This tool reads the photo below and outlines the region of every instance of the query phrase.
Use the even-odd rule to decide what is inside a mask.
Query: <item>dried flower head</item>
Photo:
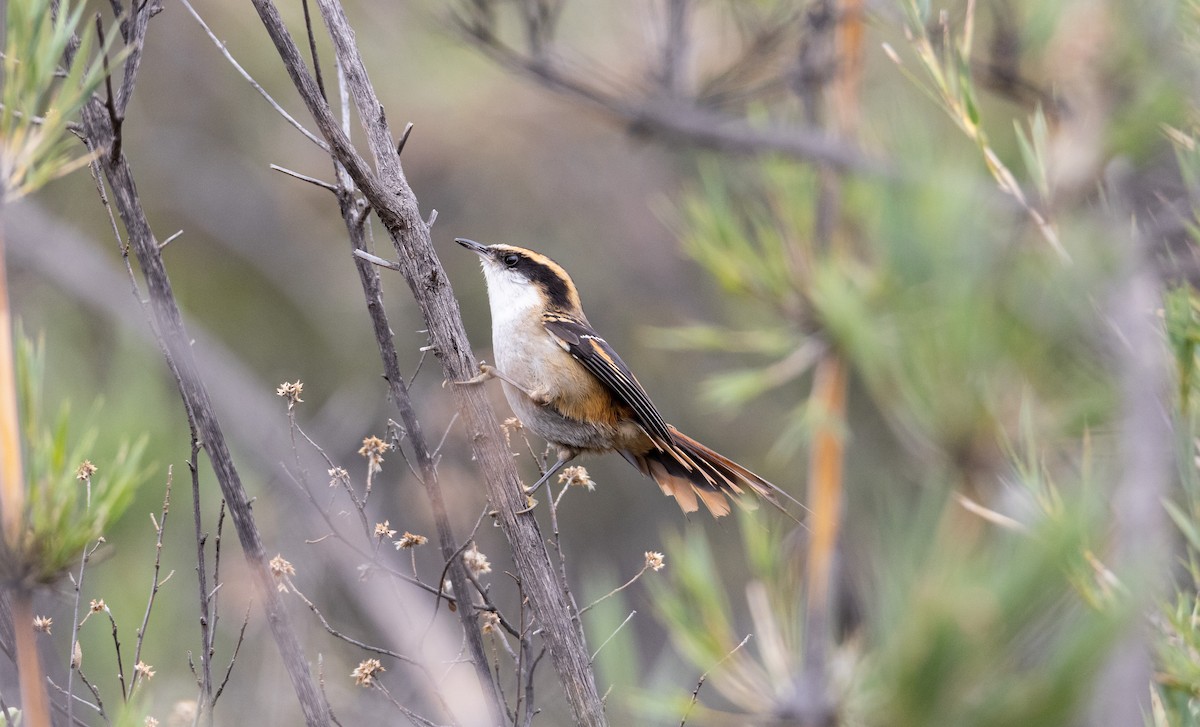
[[[356,668],[352,671],[351,676],[354,677],[355,684],[359,686],[368,687],[372,685],[377,675],[385,670],[378,659],[371,658],[360,662]]]
[[[286,593],[289,591],[287,584],[290,577],[295,575],[296,572],[292,564],[281,556],[281,554],[277,554],[269,563],[269,568],[272,575],[276,581],[278,591]]]
[[[44,616],[35,616],[33,620],[33,627],[35,631],[51,634],[51,628],[54,620],[50,617]]]
[[[512,432],[524,429],[522,422],[517,417],[508,417],[501,425],[502,431],[504,435],[506,447],[511,449],[511,438]]]
[[[497,633],[500,626],[500,619],[498,614],[492,611],[484,611],[481,615],[481,632],[484,634]]]
[[[93,613],[98,613],[102,611],[106,611],[107,607],[103,599],[92,599],[89,604],[90,612]]]
[[[383,454],[392,448],[392,445],[374,436],[370,436],[363,439],[363,444],[358,453],[368,460],[371,472],[380,472],[383,460]]]
[[[299,380],[293,383],[284,382],[277,387],[276,395],[287,399],[289,412],[298,403],[304,403],[301,397],[303,389],[303,383]]]
[[[344,468],[340,467],[334,467],[328,470],[328,474],[331,479],[329,483],[329,487],[334,487],[345,486],[349,481],[349,473]]]
[[[480,575],[490,573],[492,569],[486,555],[479,551],[475,544],[471,548],[463,553],[463,562],[474,575]]]
[[[586,468],[582,466],[571,466],[565,468],[558,476],[558,482],[569,486],[584,487],[589,491],[595,491],[595,483],[591,478]]]
[[[664,556],[662,553],[653,551],[647,551],[645,554],[645,567],[654,571],[659,571],[665,567]]]
[[[399,540],[394,541],[394,544],[397,549],[409,549],[428,543],[428,537],[406,531]]]
[[[76,479],[80,481],[87,481],[98,471],[98,467],[88,459],[85,459],[78,467],[76,471]]]
[[[147,680],[152,678],[156,673],[153,667],[141,661],[138,661],[135,666],[135,671],[138,676]]]
[[[376,538],[393,538],[397,531],[390,528],[390,522],[386,520],[381,523],[376,523],[374,530],[374,534]]]

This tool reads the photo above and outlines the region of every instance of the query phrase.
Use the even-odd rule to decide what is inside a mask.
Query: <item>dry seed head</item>
[[[107,611],[107,607],[103,599],[92,599],[89,604],[90,612],[93,613],[98,613],[102,611]]]
[[[484,634],[496,633],[499,629],[500,619],[497,613],[490,611],[486,611],[481,614],[482,626],[481,624],[481,632]]]
[[[87,481],[98,471],[98,467],[86,458],[78,467],[76,471],[76,479],[80,481]]]
[[[136,674],[143,678],[148,680],[152,678],[156,673],[153,667],[141,661],[138,661],[135,666],[135,670]]]
[[[362,661],[358,665],[351,673],[356,685],[366,687],[371,686],[374,682],[376,675],[386,670],[381,664],[379,660],[373,658]]]
[[[349,474],[345,469],[339,466],[340,467],[334,467],[328,470],[328,474],[331,478],[329,486],[332,487],[344,486],[349,480]]]
[[[293,383],[285,382],[279,385],[276,391],[276,395],[287,399],[289,412],[298,403],[304,403],[301,397],[303,389],[303,383],[299,380]]]
[[[405,531],[402,537],[393,543],[398,550],[403,549],[410,549],[427,543],[429,539],[425,536]]]
[[[376,523],[374,530],[375,537],[380,539],[385,538],[391,539],[396,534],[396,530],[390,528],[390,522],[387,520],[381,523]]]
[[[591,478],[586,468],[582,466],[571,466],[564,469],[558,476],[558,482],[569,486],[584,487],[590,492],[595,490],[595,483]]]
[[[35,631],[51,634],[51,628],[54,620],[50,617],[42,616],[35,616],[33,620],[33,627]]]
[[[665,557],[662,553],[654,551],[647,551],[645,554],[645,567],[657,572],[661,570],[665,567]]]
[[[511,438],[512,432],[523,429],[523,424],[517,417],[508,417],[501,425],[502,431],[504,435],[505,439],[506,448],[511,449]]]
[[[473,545],[472,548],[463,553],[463,562],[475,576],[490,573],[492,569],[486,555],[479,551],[477,546]]]
[[[363,444],[358,453],[368,460],[371,472],[381,472],[381,465],[384,460],[382,455],[393,447],[392,445],[374,436],[370,436],[363,439]]]
[[[281,554],[277,554],[269,563],[270,572],[277,582],[277,589],[281,592],[288,593],[287,580],[297,573],[291,563],[282,557]]]

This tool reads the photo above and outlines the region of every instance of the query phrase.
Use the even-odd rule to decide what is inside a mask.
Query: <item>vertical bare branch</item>
[[[296,87],[337,158],[366,197],[392,239],[398,253],[400,268],[425,318],[433,347],[448,381],[463,381],[474,375],[476,365],[448,279],[433,250],[429,231],[401,168],[381,104],[375,95],[341,6],[333,0],[321,0],[320,7],[374,155],[379,176],[375,176],[351,146],[304,66],[298,49],[270,0],[253,1]],[[476,388],[454,386],[452,390],[482,470],[489,497],[499,513],[499,522],[509,542],[523,587],[535,611],[576,721],[584,725],[606,725],[583,634],[559,585],[535,519],[529,514],[517,514],[524,506],[519,480],[511,454],[506,451],[497,419],[484,393]]]
[[[314,684],[302,649],[268,569],[264,545],[253,516],[249,499],[233,462],[196,362],[158,245],[147,220],[127,158],[122,154],[109,164],[101,165],[129,241],[146,281],[156,332],[161,341],[167,363],[178,385],[188,418],[211,462],[256,586],[263,601],[269,625],[308,725],[329,725],[328,713]],[[83,125],[90,146],[95,149],[109,148],[113,140],[113,132],[103,100],[94,98],[82,109]]]
[[[198,455],[201,447],[193,431],[191,455],[187,463],[190,470],[194,528],[194,539],[196,548],[201,644],[201,675],[200,694],[197,704],[198,720],[201,713],[205,716],[208,725],[212,723],[213,686],[211,668],[211,649],[213,624],[210,616],[205,549],[208,535],[203,530],[201,509]]]

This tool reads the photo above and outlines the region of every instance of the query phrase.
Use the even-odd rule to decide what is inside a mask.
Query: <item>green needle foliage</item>
[[[52,13],[53,0],[21,0],[7,4],[0,117],[0,202],[18,199],[40,188],[50,181],[88,163],[92,155],[73,152],[80,142],[68,132],[70,121],[104,78],[104,63],[100,55],[109,51],[107,46],[97,50],[96,33],[89,24],[84,25],[85,4],[62,1]],[[62,64],[65,51],[75,34],[80,39],[74,62],[65,69]],[[115,33],[105,37],[109,46]]]
[[[94,425],[83,426],[83,434],[75,434],[76,418],[65,403],[54,417],[48,417],[43,402],[44,346],[17,333],[18,385],[22,416],[28,486],[28,529],[18,552],[6,550],[0,554],[0,570],[5,580],[33,583],[50,582],[77,563],[84,547],[102,537],[109,526],[127,510],[139,483],[145,480],[151,470],[142,460],[147,440],[144,435],[132,443],[121,444],[112,452],[97,451],[98,428]]]

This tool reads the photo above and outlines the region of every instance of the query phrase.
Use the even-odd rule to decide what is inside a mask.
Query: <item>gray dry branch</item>
[[[265,549],[251,510],[250,501],[237,472],[199,372],[161,254],[143,208],[128,160],[119,148],[117,135],[124,107],[133,89],[149,19],[162,7],[157,2],[142,3],[133,21],[125,25],[125,42],[136,50],[127,56],[117,104],[96,95],[82,109],[83,132],[92,150],[103,150],[98,163],[113,194],[113,200],[126,231],[128,242],[141,267],[149,294],[149,305],[157,338],[180,391],[189,422],[206,451],[225,498],[249,568],[253,575],[270,627],[308,725],[328,726],[328,712],[312,679],[302,648],[268,569]],[[67,48],[68,62],[79,46],[76,41]]]
[[[398,254],[400,269],[424,317],[433,349],[441,362],[446,380],[459,381],[473,377],[476,365],[448,279],[432,247],[429,228],[420,215],[417,200],[404,175],[382,107],[374,93],[343,9],[336,0],[320,0],[319,4],[369,142],[377,169],[374,173],[344,135],[271,0],[254,0],[255,6],[289,74],[335,156],[364,195],[391,238]],[[501,527],[510,544],[522,590],[530,600],[576,722],[589,727],[607,724],[582,630],[555,572],[535,518],[529,513],[517,514],[526,507],[514,461],[505,447],[498,420],[484,393],[474,386],[452,388],[456,405],[471,436],[475,458],[479,462],[490,500],[498,511]]]

